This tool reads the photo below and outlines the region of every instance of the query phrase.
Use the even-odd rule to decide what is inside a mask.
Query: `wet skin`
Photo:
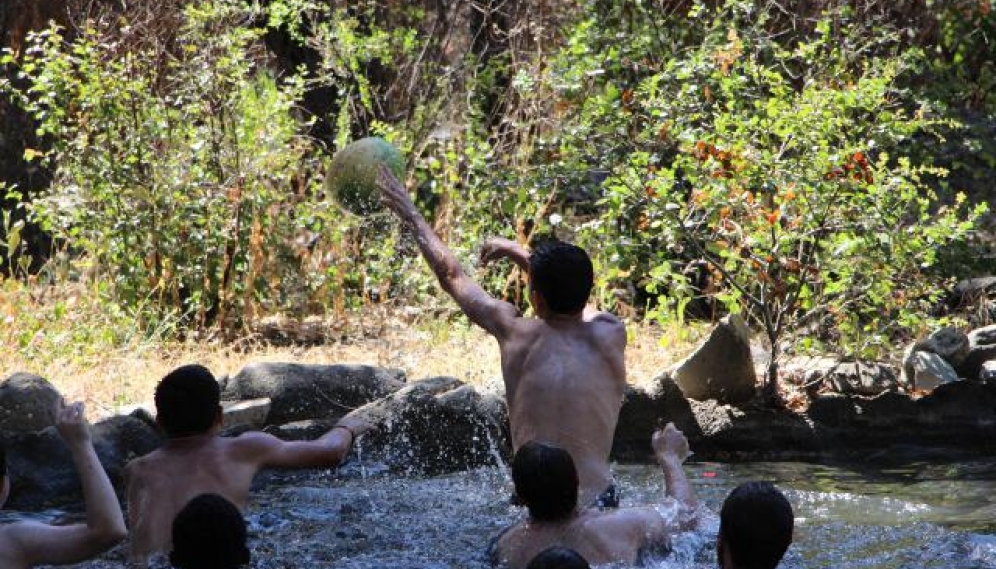
[[[557,314],[550,311],[540,295],[532,292],[530,300],[538,318],[523,318],[513,305],[490,296],[465,273],[457,260],[417,210],[403,185],[385,168],[381,168],[379,180],[384,202],[413,235],[424,257],[436,275],[442,287],[457,303],[470,320],[495,337],[499,343],[514,449],[533,439],[565,447],[575,460],[581,484],[580,494],[582,503],[590,503],[612,483],[608,460],[626,382],[624,359],[626,336],[624,325],[613,315],[589,309],[573,314]],[[482,248],[482,263],[506,257],[528,271],[528,253],[512,241],[492,238]]]

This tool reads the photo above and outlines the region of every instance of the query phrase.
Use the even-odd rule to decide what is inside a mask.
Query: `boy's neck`
[[[201,445],[214,439],[217,435],[217,429],[213,428],[208,431],[203,433],[170,437],[165,442],[163,446],[175,448],[183,448]]]

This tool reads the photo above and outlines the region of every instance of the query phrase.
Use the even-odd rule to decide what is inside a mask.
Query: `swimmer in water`
[[[368,423],[352,414],[345,415],[328,433],[313,441],[284,441],[263,432],[249,432],[236,437],[217,436],[222,424],[219,385],[209,370],[199,365],[187,365],[176,369],[162,379],[155,391],[156,419],[168,438],[161,448],[128,464],[126,471],[128,508],[131,527],[130,561],[134,565],[146,565],[150,554],[168,552],[171,547],[172,524],[179,511],[199,494],[212,493],[224,497],[242,510],[246,509],[250,487],[255,474],[265,468],[329,468],[340,464],[348,455],[356,437],[368,429]]]
[[[720,527],[717,539],[717,558],[721,569],[776,569],[793,539],[794,515],[791,505],[782,493],[769,482],[747,482],[734,489],[725,500],[720,513]]]
[[[673,534],[694,529],[699,525],[700,515],[697,500],[681,465],[689,453],[687,438],[670,422],[665,428],[655,433],[652,440],[655,454],[663,469],[666,488],[664,501],[658,507],[638,507],[609,510],[578,506],[578,478],[571,456],[562,448],[538,442],[529,442],[519,449],[513,460],[513,478],[517,493],[529,511],[528,519],[504,531],[492,543],[490,554],[494,564],[516,569],[525,569],[530,560],[549,547],[558,546],[572,549],[593,565],[613,563],[642,564],[652,557],[665,554],[670,549],[670,538]]]
[[[509,259],[529,275],[529,299],[537,318],[523,318],[514,305],[492,297],[466,274],[457,260],[417,210],[403,184],[385,168],[381,168],[379,181],[384,201],[413,236],[443,289],[454,299],[467,317],[494,337],[499,344],[514,451],[530,440],[543,440],[566,449],[574,461],[580,482],[579,499],[582,504],[617,508],[618,499],[608,461],[626,383],[624,355],[627,339],[624,324],[615,316],[586,307],[594,279],[592,263],[584,249],[560,241],[539,246],[531,253],[515,242],[504,239],[490,239],[482,246],[481,264],[501,259]]]
[[[0,526],[0,567],[7,569],[25,569],[38,565],[61,565],[79,563],[101,554],[125,538],[127,533],[122,512],[113,488],[95,453],[82,402],[66,406],[60,401],[56,414],[56,429],[71,451],[76,468],[81,480],[86,511],[86,522],[61,526],[35,522],[19,522]],[[0,507],[4,504],[9,494],[10,484],[4,451],[0,447]]]
[[[242,514],[235,505],[226,499],[216,494],[202,494],[191,500],[177,515],[172,524],[172,535],[173,549],[169,556],[170,563],[176,569],[237,569],[249,564],[251,557],[247,544],[247,526]]]

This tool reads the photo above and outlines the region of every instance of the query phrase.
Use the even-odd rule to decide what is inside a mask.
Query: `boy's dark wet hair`
[[[769,482],[749,482],[740,485],[732,491],[723,504],[720,516],[719,538],[730,555],[737,569],[775,569],[792,541],[794,517],[791,505],[782,493]]]
[[[7,474],[7,470],[6,457],[5,450],[1,440],[0,442],[0,481],[1,483]]]
[[[567,518],[577,507],[579,479],[573,459],[566,450],[552,445],[531,441],[522,446],[515,454],[512,465],[512,475],[517,498],[528,507],[530,518],[539,521],[557,521]]]
[[[206,433],[214,425],[220,406],[220,387],[211,372],[202,365],[192,364],[177,368],[164,377],[157,386],[155,393],[155,401],[158,421],[168,436],[172,438]]]
[[[581,248],[571,244],[559,241],[549,241],[536,246],[529,259],[530,285],[544,300],[550,311],[557,314],[575,314],[583,310],[588,300],[593,285],[594,273],[592,263],[587,253]]]
[[[572,549],[559,546],[554,546],[545,550],[540,553],[529,562],[526,569],[590,569],[590,565],[582,556]]]
[[[203,494],[194,498],[178,513],[173,522],[172,529],[173,549],[169,556],[170,563],[177,569],[235,569],[248,564],[250,560],[250,552],[246,546],[247,532],[245,520],[236,506],[226,499],[216,494]]]

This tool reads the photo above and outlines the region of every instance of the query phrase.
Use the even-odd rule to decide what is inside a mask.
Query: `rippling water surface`
[[[835,466],[799,463],[690,464],[687,468],[701,499],[716,511],[727,493],[739,482],[754,479],[774,481],[785,490],[796,512],[796,538],[782,567],[788,568],[881,569],[996,569],[996,459],[943,463],[912,463],[901,466],[870,464]],[[262,478],[249,517],[255,568],[264,569],[332,568],[355,569],[394,568],[486,568],[484,549],[488,539],[503,527],[520,519],[523,511],[508,505],[510,484],[505,468],[488,468],[433,478],[402,478],[377,474],[370,465],[353,465],[340,472],[267,475]],[[676,537],[673,555],[656,565],[658,569],[714,568],[714,529]],[[623,492],[623,506],[652,503],[660,496],[662,479],[656,466],[624,465],[614,468]],[[97,561],[79,566],[95,569],[120,566],[124,548],[119,548]],[[58,511],[40,515],[51,519]]]

